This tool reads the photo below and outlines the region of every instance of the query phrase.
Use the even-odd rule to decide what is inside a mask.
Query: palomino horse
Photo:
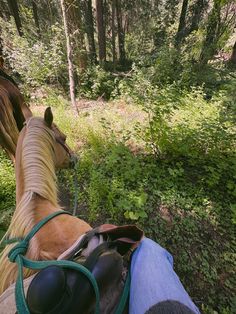
[[[61,209],[57,201],[57,193],[55,167],[64,167],[68,165],[70,161],[70,154],[64,143],[65,138],[59,137],[52,128],[53,116],[50,108],[47,108],[44,115],[44,119],[32,117],[26,121],[26,125],[21,132],[17,144],[15,170],[16,176],[16,208],[10,225],[5,237],[14,238],[22,238],[31,230],[34,225],[48,215]],[[36,260],[46,260],[55,259],[73,244],[80,236],[92,228],[84,221],[68,215],[60,215],[47,223],[32,239],[28,250],[26,256],[31,259]],[[10,244],[3,250],[0,262],[0,295],[16,280],[17,272],[17,267],[15,263],[11,263],[8,259],[8,254],[10,250],[14,245]],[[28,277],[32,274],[32,270],[25,270],[24,277]]]

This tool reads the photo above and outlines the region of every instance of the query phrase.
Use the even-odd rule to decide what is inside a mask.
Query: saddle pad
[[[1,295],[0,296],[0,314],[14,314],[16,313],[15,296],[15,284],[13,284]],[[31,276],[23,281],[25,294],[26,293],[31,282],[35,276],[35,274]]]
[[[15,283],[11,285],[10,286],[1,296],[0,294],[0,314],[15,314],[17,310],[16,311],[15,298]],[[24,288],[25,294],[26,295],[31,282],[35,276],[36,274],[33,275],[23,281]],[[60,256],[62,256],[66,253],[62,253],[62,255]],[[83,235],[79,238],[81,238],[85,235]],[[58,259],[64,259],[59,257]],[[77,242],[79,240],[78,238]],[[69,247],[68,251],[70,249]]]

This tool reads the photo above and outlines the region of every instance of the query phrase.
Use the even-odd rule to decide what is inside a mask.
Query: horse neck
[[[21,133],[18,141],[16,153],[16,163],[15,167],[16,181],[16,204],[18,204],[25,193],[30,191],[47,200],[57,207],[58,206],[57,199],[57,190],[56,177],[54,163],[53,149],[50,137],[47,133],[45,138],[41,137],[37,138],[30,128],[30,131],[33,136],[27,138],[28,129],[24,129]],[[25,137],[26,139],[26,145],[25,142]]]
[[[10,234],[20,226],[18,236],[24,236],[27,231],[39,220],[46,216],[50,213],[59,209],[59,206],[57,202],[57,193],[56,178],[53,160],[53,156],[49,156],[53,149],[48,144],[41,147],[40,141],[37,142],[37,137],[27,138],[28,129],[23,129],[20,135],[18,142],[16,154],[15,175],[16,173],[16,209],[10,227]],[[24,142],[26,138],[26,143]]]

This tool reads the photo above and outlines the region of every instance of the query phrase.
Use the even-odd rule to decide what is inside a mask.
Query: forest
[[[0,0],[0,68],[15,81],[33,113],[41,117],[46,107],[51,106],[57,125],[67,136],[67,142],[80,158],[75,170],[58,170],[59,193],[62,205],[94,226],[104,223],[123,224],[136,224],[151,238],[167,249],[174,256],[174,267],[189,294],[202,313],[236,314],[236,299],[235,272],[236,266],[235,235],[236,213],[236,128],[236,4],[234,0],[24,0]],[[6,231],[15,208],[15,179],[14,166],[2,148],[0,154],[0,239]]]

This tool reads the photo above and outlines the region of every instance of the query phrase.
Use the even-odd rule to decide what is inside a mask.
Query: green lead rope
[[[23,281],[23,267],[32,269],[33,270],[40,270],[45,268],[49,266],[55,265],[79,271],[87,277],[93,287],[95,293],[96,299],[95,314],[100,314],[99,303],[100,298],[98,286],[95,278],[93,274],[85,267],[79,264],[72,261],[62,260],[40,261],[36,261],[30,260],[24,256],[26,253],[31,239],[37,232],[44,225],[53,218],[59,215],[64,214],[71,214],[64,211],[58,211],[46,217],[33,227],[33,228],[27,235],[27,236],[11,249],[8,255],[10,261],[15,262],[18,266],[18,274],[16,282],[15,291],[15,298],[17,310],[19,314],[30,314],[26,301],[25,297]],[[125,285],[119,305],[117,307],[115,314],[122,314],[129,294],[130,280],[130,271],[128,273]]]

